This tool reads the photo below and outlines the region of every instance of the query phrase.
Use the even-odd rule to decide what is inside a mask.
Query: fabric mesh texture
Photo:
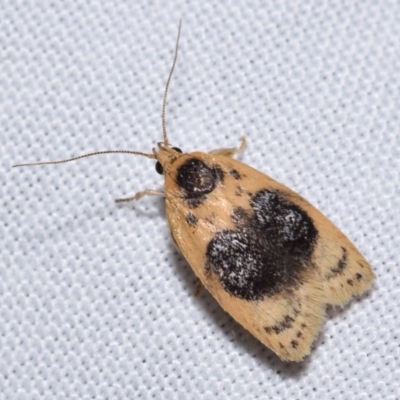
[[[44,1],[36,2],[2,2],[0,36],[1,206],[0,303],[0,399],[25,399],[393,399],[400,398],[399,170],[400,132],[400,3],[395,1],[209,1]],[[378,278],[371,292],[342,309],[328,308],[328,318],[310,356],[303,363],[285,363],[234,322],[204,289],[197,298],[194,272],[172,245],[162,198],[148,196],[135,203],[116,205],[113,200],[146,189],[162,189],[162,177],[155,173],[153,160],[127,155],[106,155],[62,165],[10,169],[16,163],[57,160],[97,150],[126,149],[148,152],[161,140],[161,105],[180,18],[182,26],[178,63],[171,85],[167,111],[167,124],[170,142],[186,152],[236,146],[244,134],[250,143],[240,159],[300,193],[332,220],[356,245],[373,266]]]

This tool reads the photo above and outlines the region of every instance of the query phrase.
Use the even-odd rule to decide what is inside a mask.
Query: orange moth
[[[110,153],[124,153],[140,155],[157,160],[156,170],[165,176],[164,192],[149,190],[137,193],[134,197],[116,200],[117,202],[136,200],[147,194],[161,195],[165,197],[167,218],[175,244],[184,256],[201,282],[224,309],[238,322],[285,361],[300,361],[307,355],[325,319],[325,311],[328,304],[344,306],[354,296],[360,295],[371,288],[375,276],[369,264],[344,234],[321,213],[303,198],[290,189],[251,167],[233,158],[244,149],[246,143],[243,137],[241,147],[215,150],[207,153],[200,152],[184,153],[169,144],[166,131],[165,110],[169,84],[176,63],[180,31],[179,25],[173,64],[168,78],[164,95],[162,113],[163,139],[151,153],[117,150],[96,152],[60,161],[16,165],[25,166],[63,163],[94,155]]]

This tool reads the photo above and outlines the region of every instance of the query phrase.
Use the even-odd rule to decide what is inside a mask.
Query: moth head
[[[158,143],[159,151],[157,152],[154,148],[153,151],[157,160],[155,167],[157,173],[161,175],[168,172],[170,165],[178,158],[182,155],[182,151],[180,148],[174,147],[165,146],[164,143]]]

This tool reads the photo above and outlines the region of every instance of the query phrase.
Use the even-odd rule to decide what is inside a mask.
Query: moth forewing
[[[300,361],[308,354],[325,318],[325,309],[328,304],[345,304],[355,295],[359,295],[370,288],[374,277],[371,267],[355,247],[338,228],[308,202],[290,189],[258,171],[226,155],[196,152],[183,155],[170,165],[165,178],[166,213],[174,239],[184,256],[204,285],[229,314],[263,343],[287,361]]]

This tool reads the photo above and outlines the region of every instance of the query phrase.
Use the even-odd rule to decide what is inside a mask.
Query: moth
[[[115,150],[97,152],[60,161],[17,165],[19,166],[63,163],[89,156],[110,153],[124,153],[140,155],[156,160],[156,170],[165,177],[164,191],[146,190],[138,193],[133,197],[115,200],[119,202],[137,200],[146,194],[165,196],[167,218],[174,243],[184,256],[201,282],[226,312],[283,360],[288,361],[300,361],[307,355],[325,319],[325,311],[328,304],[344,306],[354,296],[358,296],[370,289],[375,276],[371,266],[344,234],[320,212],[298,194],[259,171],[235,159],[234,156],[243,151],[246,142],[243,137],[241,147],[214,150],[208,153],[200,152],[184,153],[178,148],[171,146],[166,133],[165,112],[168,89],[177,58],[181,24],[179,26],[173,62],[164,93],[162,113],[163,139],[151,153]]]

